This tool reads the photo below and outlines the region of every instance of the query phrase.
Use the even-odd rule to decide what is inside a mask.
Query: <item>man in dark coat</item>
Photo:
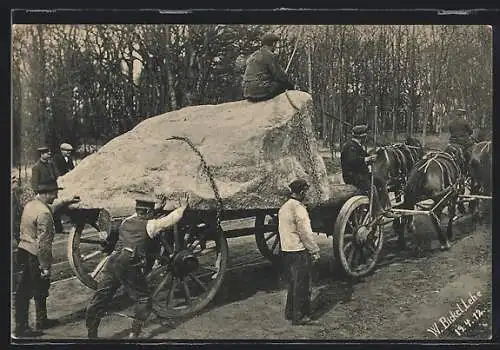
[[[59,174],[56,167],[52,161],[52,155],[50,149],[47,147],[41,147],[37,149],[40,155],[39,159],[31,169],[31,187],[36,194],[38,189],[41,184],[47,184],[52,183],[57,180]]]
[[[60,175],[58,170],[56,166],[53,161],[51,152],[48,147],[39,147],[38,150],[40,154],[40,158],[35,164],[32,168],[31,183],[32,188],[35,193],[38,193],[38,189],[40,185],[44,185],[52,183],[57,180]],[[53,213],[53,216],[56,233],[63,233],[63,227],[61,221],[61,212],[56,212],[58,213]]]
[[[472,136],[473,130],[466,118],[466,110],[462,109],[457,109],[456,113],[456,117],[450,122],[449,127],[450,136],[449,143],[458,145],[462,148],[465,159],[467,165],[470,158],[470,148],[474,143]]]
[[[277,57],[273,52],[276,43],[280,38],[274,34],[265,34],[262,39],[262,47],[256,51],[247,59],[245,72],[243,78],[243,94],[246,99],[250,101],[260,101],[272,98],[282,93],[286,90],[290,90],[294,89],[294,85],[287,75],[280,66]]]
[[[62,143],[60,146],[60,152],[54,156],[54,162],[57,168],[59,176],[61,176],[65,174],[74,168],[74,162],[71,154],[73,150],[73,148],[70,144],[66,143]]]
[[[366,195],[370,195],[371,181],[371,175],[368,165],[375,161],[377,155],[369,155],[364,147],[366,140],[368,128],[366,125],[358,125],[353,127],[351,140],[347,141],[344,145],[341,152],[341,162],[342,174],[344,182],[355,186]],[[387,189],[384,183],[381,179],[374,177],[374,193],[373,214],[376,216],[384,212],[384,216],[392,217],[391,213],[387,211],[391,208],[391,205]]]

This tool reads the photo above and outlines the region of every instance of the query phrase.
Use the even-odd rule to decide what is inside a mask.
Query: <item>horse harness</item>
[[[454,157],[449,153],[442,151],[431,151],[425,155],[423,159],[424,161],[417,169],[417,171],[422,171],[422,169],[424,173],[427,173],[429,166],[433,163],[437,164],[441,171],[442,182],[443,190],[450,187],[450,186],[454,186],[461,182],[462,182],[463,173],[461,168]],[[454,181],[453,176],[454,171],[457,175],[456,181]]]
[[[390,167],[389,177],[389,182],[397,184],[401,184],[405,182],[407,178],[410,168],[415,164],[418,159],[418,153],[417,149],[420,147],[412,146],[402,143],[395,143],[397,144],[383,146],[380,148],[384,153],[387,160],[390,161],[389,153],[393,155],[393,157],[396,161],[396,167]]]

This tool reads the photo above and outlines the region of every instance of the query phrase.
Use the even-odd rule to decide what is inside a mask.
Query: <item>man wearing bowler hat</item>
[[[276,43],[280,39],[276,34],[268,33],[261,38],[262,47],[258,50],[251,54],[247,60],[245,72],[243,78],[243,94],[245,98],[250,101],[260,101],[269,99],[282,93],[286,90],[290,90],[294,89],[294,84],[283,70],[279,64],[277,56],[273,53]]]
[[[373,163],[376,159],[376,155],[369,155],[365,149],[366,140],[368,131],[368,125],[355,125],[352,130],[352,138],[344,144],[341,153],[341,162],[342,174],[344,182],[355,186],[365,194],[369,196],[371,185],[371,175],[368,165]],[[389,195],[386,187],[383,181],[375,176],[374,179],[374,194],[373,213],[375,217],[382,213],[387,217],[395,217],[390,211],[391,205]]]
[[[15,304],[15,337],[34,337],[42,334],[41,330],[54,326],[58,322],[47,318],[46,298],[48,297],[52,260],[52,244],[54,236],[54,225],[52,212],[60,208],[79,201],[78,197],[56,201],[58,197],[58,191],[60,188],[55,180],[38,186],[35,198],[26,204],[22,213],[20,227],[20,233],[17,256],[17,260],[20,270],[20,276],[16,287]],[[36,322],[36,331],[29,327],[29,301],[33,296],[35,300]]]
[[[54,157],[54,162],[58,171],[58,175],[61,176],[74,169],[74,162],[71,154],[73,151],[73,147],[68,143],[62,143],[60,146],[60,153],[57,153]]]
[[[308,325],[317,324],[317,321],[311,320],[311,272],[312,264],[317,262],[320,259],[319,248],[315,241],[314,235],[311,227],[309,215],[306,208],[303,203],[309,186],[307,182],[303,179],[298,179],[289,184],[290,194],[289,198],[280,208],[278,214],[278,228],[285,269],[286,278],[288,286],[285,310],[285,319],[290,320],[293,325]]]
[[[100,321],[106,310],[107,305],[111,302],[115,293],[121,285],[125,287],[130,297],[135,300],[135,314],[131,332],[129,338],[136,338],[140,335],[143,326],[150,314],[152,309],[150,294],[144,271],[147,261],[147,256],[150,241],[160,232],[176,224],[181,220],[188,205],[188,198],[186,194],[182,199],[179,207],[164,217],[156,218],[155,199],[143,198],[136,200],[136,213],[123,221],[120,226],[118,240],[114,251],[102,271],[98,283],[97,290],[89,302],[86,312],[86,325],[89,338],[97,338]]]

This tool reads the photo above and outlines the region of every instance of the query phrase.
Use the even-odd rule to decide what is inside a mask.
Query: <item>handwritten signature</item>
[[[438,321],[433,323],[433,325],[426,330],[437,337],[451,327],[458,336],[462,335],[470,328],[481,321],[482,316],[487,312],[477,304],[482,295],[480,291],[474,292],[476,293],[469,292],[467,299],[461,298],[455,305],[446,315],[439,317]],[[462,320],[461,317],[471,308],[471,316]]]

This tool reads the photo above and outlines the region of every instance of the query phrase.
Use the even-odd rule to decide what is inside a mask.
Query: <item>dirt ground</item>
[[[183,319],[161,320],[152,315],[145,330],[144,338],[160,340],[209,340],[228,339],[265,340],[296,339],[311,340],[386,339],[400,340],[415,339],[437,340],[450,339],[490,339],[491,332],[491,224],[473,225],[468,217],[461,218],[454,224],[456,237],[451,250],[446,252],[439,251],[436,237],[427,218],[416,219],[417,233],[408,238],[415,248],[405,251],[397,251],[393,237],[387,236],[382,258],[373,274],[358,281],[346,280],[331,271],[332,239],[320,234],[317,240],[322,250],[322,258],[314,273],[313,302],[314,316],[321,324],[313,326],[291,326],[283,317],[285,287],[278,271],[260,256],[252,236],[229,239],[230,270],[214,301],[200,314]],[[42,339],[80,339],[85,337],[84,308],[92,292],[76,279],[66,279],[53,284],[48,302],[49,316],[61,319],[61,325],[47,331]],[[127,337],[133,313],[130,303],[125,300],[117,305],[112,313],[102,321],[99,332],[102,338],[122,339]],[[459,306],[465,312],[454,321],[450,321],[450,312],[455,313]]]

